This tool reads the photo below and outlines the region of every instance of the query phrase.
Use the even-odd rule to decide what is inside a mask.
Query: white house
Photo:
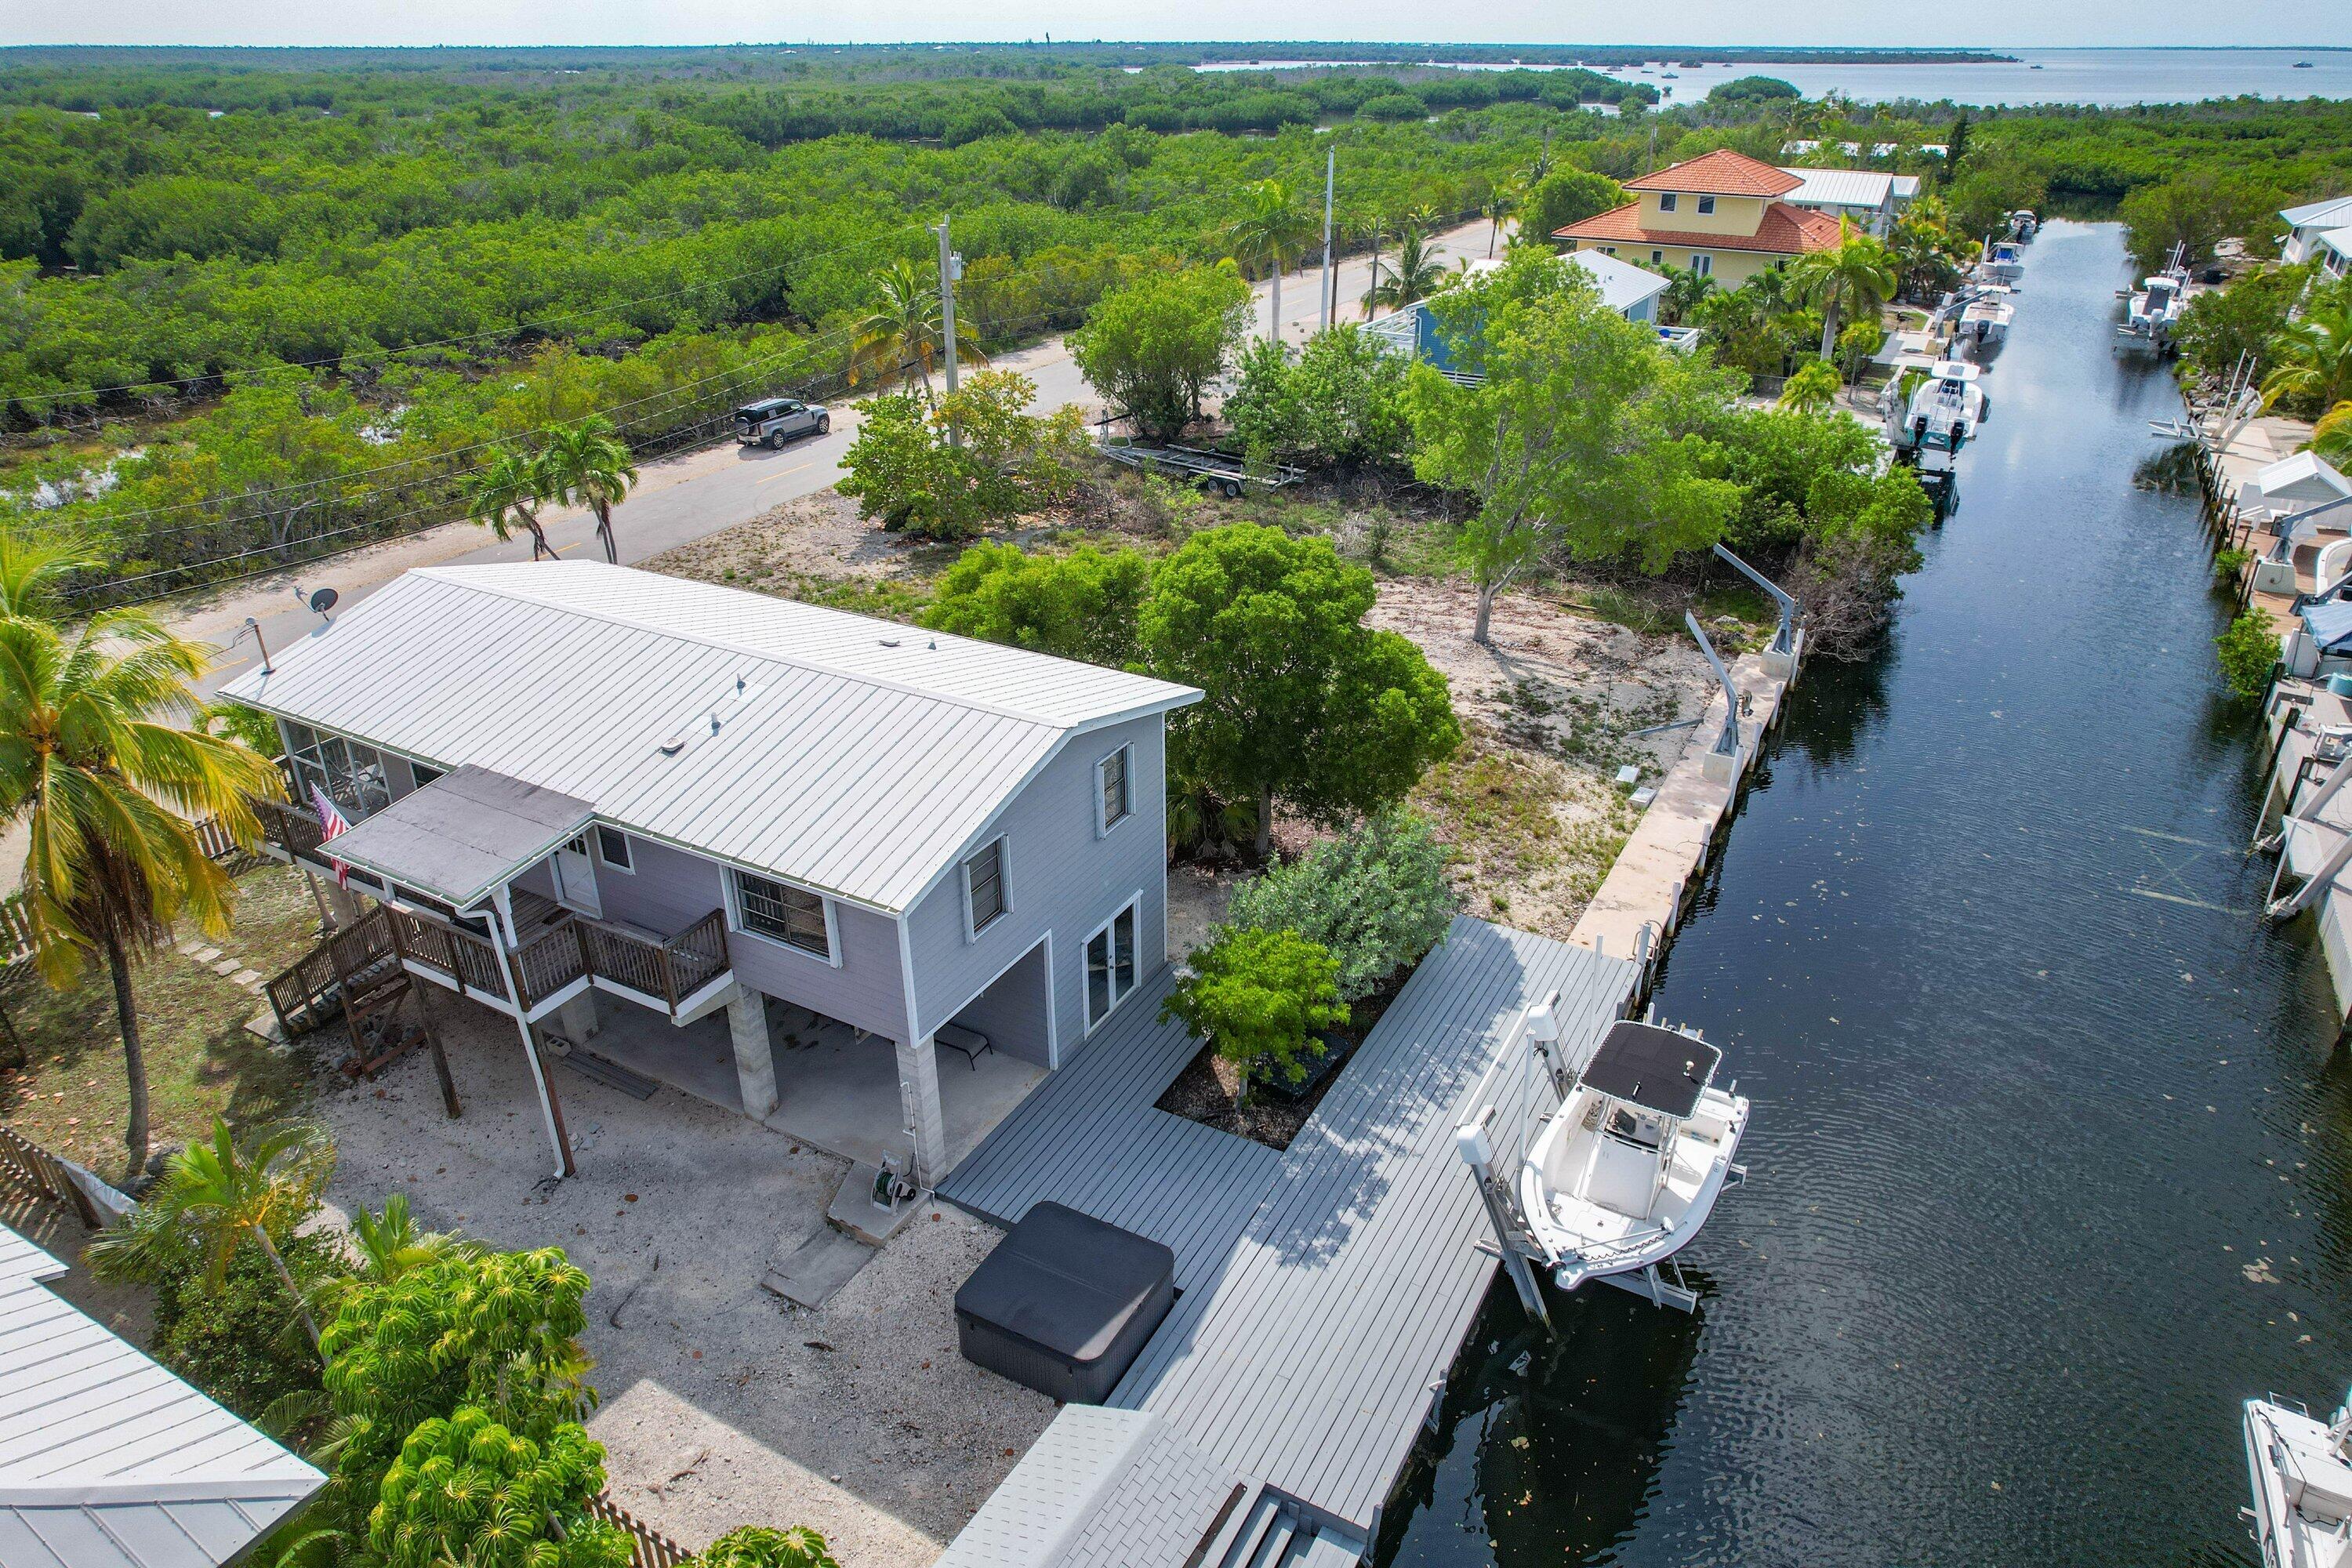
[[[1656,301],[1669,285],[1665,276],[1601,251],[1584,250],[1559,258],[1563,265],[1578,268],[1598,286],[1603,304],[1634,322],[1656,323]],[[1454,349],[1438,332],[1435,318],[1426,302],[1418,302],[1370,323],[1364,329],[1391,353],[1419,359],[1467,384],[1477,378],[1457,374]],[[1661,341],[1675,351],[1686,350],[1698,340],[1696,329],[1657,327]],[[1478,258],[1463,269],[1465,277],[1475,278],[1501,268],[1501,261]]]
[[[2340,279],[2352,274],[2352,224],[2328,230],[2317,237],[2315,251],[2321,270],[2331,279]]]
[[[1871,234],[1884,238],[1902,211],[1916,197],[1920,185],[1918,177],[1870,171],[1789,167],[1783,172],[1801,181],[1799,186],[1778,198],[1784,203],[1846,219]]]
[[[1068,1059],[1165,960],[1164,718],[1202,693],[1156,679],[747,592],[593,563],[559,562],[412,570],[226,692],[278,719],[295,804],[272,812],[278,851],[313,868],[335,865],[380,902],[403,969],[513,1017],[525,1037],[560,1174],[572,1168],[567,1141],[537,1055],[539,1034],[635,1033],[641,1045],[624,1065],[764,1119],[820,1090],[815,1051],[777,1051],[769,1004],[778,1004],[794,1042],[830,1040],[835,1135],[780,1123],[855,1160],[890,1149],[927,1185],[1037,1080]],[[692,1076],[712,1053],[660,1043],[723,1010],[734,1072],[714,1083]],[[352,826],[322,844],[320,797]],[[955,1052],[943,1100],[940,1050]]]
[[[50,1290],[46,1282],[66,1274],[66,1266],[5,1226],[0,1226],[0,1563],[9,1568],[216,1568],[238,1561],[251,1545],[325,1483],[320,1471],[207,1397]]]
[[[2312,259],[2321,247],[2322,240],[2331,231],[2352,227],[2352,195],[2326,199],[2282,210],[2278,215],[2290,231],[2282,248],[2282,259],[2292,265]]]

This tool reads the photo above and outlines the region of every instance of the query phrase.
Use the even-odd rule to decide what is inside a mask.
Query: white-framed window
[[[1090,1033],[1134,990],[1138,977],[1138,934],[1140,898],[1139,893],[1087,939],[1084,951],[1087,1025]]]
[[[1709,254],[1694,252],[1691,256],[1690,262],[1691,270],[1697,275],[1703,277],[1711,276],[1713,257]]]
[[[1133,813],[1132,786],[1132,747],[1123,745],[1099,761],[1096,766],[1096,828],[1098,837],[1107,834]]]
[[[1598,247],[1602,254],[1612,256],[1617,255],[1617,248],[1613,246],[1604,246]]]
[[[598,862],[606,868],[634,875],[633,848],[629,837],[622,829],[607,825],[599,824],[594,826],[592,835]]]
[[[1696,210],[1700,215],[1712,215],[1716,209],[1716,197],[1712,195],[1701,195],[1697,198]]]
[[[1662,249],[1654,248],[1652,253],[1651,261],[1653,265],[1664,265],[1664,254]]]
[[[1659,209],[1663,212],[1673,212],[1677,209],[1678,196],[1674,193],[1662,193],[1659,197]]]
[[[302,799],[296,803],[306,810],[316,811],[312,790],[322,791],[348,820],[356,823],[391,804],[389,781],[382,756],[375,748],[289,721],[283,726],[289,761],[299,779]]]
[[[966,858],[962,865],[967,936],[976,938],[1010,910],[1008,868],[1004,837],[998,837]]]
[[[831,906],[818,894],[738,868],[730,876],[736,929],[832,963],[837,962]]]

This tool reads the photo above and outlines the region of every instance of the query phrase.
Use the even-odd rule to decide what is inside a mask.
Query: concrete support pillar
[[[947,1145],[936,1052],[932,1040],[928,1034],[914,1041],[897,1043],[901,1100],[906,1129],[912,1140],[914,1165],[908,1175],[920,1186],[931,1188],[945,1172]]]
[[[600,1026],[593,989],[585,991],[560,1005],[555,1016],[557,1032],[574,1044],[583,1044],[600,1032]]]
[[[779,1103],[772,1039],[766,1017],[766,998],[762,993],[739,984],[728,1005],[730,1030],[745,1114],[761,1120],[775,1110]]]

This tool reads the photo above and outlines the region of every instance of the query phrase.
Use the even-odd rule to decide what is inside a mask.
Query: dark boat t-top
[[[1688,1119],[1721,1059],[1720,1050],[1694,1037],[1671,1028],[1628,1020],[1614,1023],[1580,1076],[1583,1083],[1595,1091],[1677,1120]]]

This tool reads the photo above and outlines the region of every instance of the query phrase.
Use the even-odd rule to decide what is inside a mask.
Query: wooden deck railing
[[[324,829],[318,816],[312,812],[286,801],[253,796],[250,801],[264,829],[265,847],[273,847],[290,858],[307,858],[318,862],[325,860],[320,850],[324,839]]]
[[[600,978],[663,1001],[674,1017],[682,1002],[729,971],[723,910],[714,910],[674,936],[657,941],[616,926],[575,916],[530,939],[509,956],[527,1012],[583,977]],[[496,996],[509,994],[497,952],[488,940],[410,910],[385,908],[381,912],[404,960],[461,984],[468,989]]]

